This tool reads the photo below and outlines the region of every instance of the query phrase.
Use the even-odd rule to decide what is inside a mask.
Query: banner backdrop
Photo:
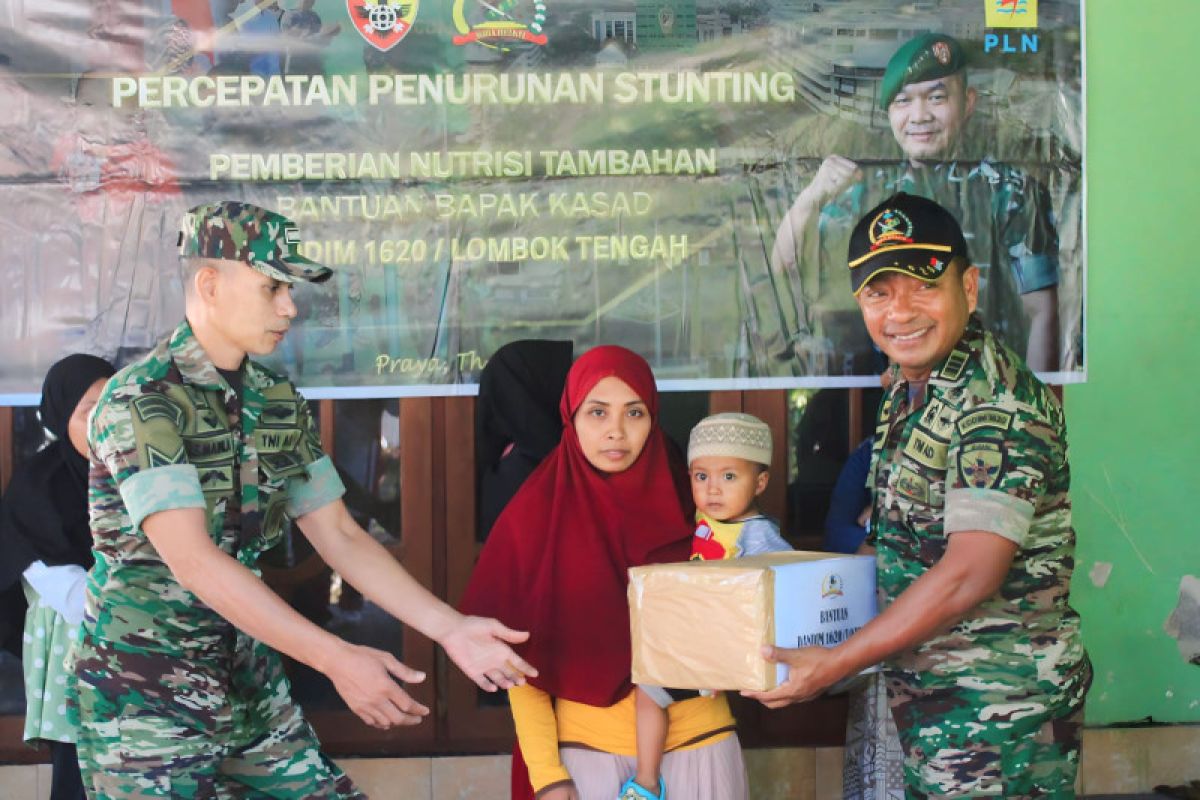
[[[126,363],[174,326],[183,313],[176,240],[180,212],[200,202],[237,198],[273,208],[298,222],[307,255],[335,268],[333,281],[296,290],[301,320],[271,360],[315,397],[471,393],[481,365],[500,344],[519,338],[572,339],[578,352],[598,343],[624,344],[648,357],[665,389],[870,385],[881,368],[849,291],[845,246],[856,219],[897,189],[933,196],[959,216],[982,276],[981,313],[1042,374],[1067,383],[1085,377],[1081,9],[1078,0],[711,0],[286,0],[59,0],[10,0],[0,20],[0,342],[0,403],[34,402],[46,367],[68,351],[89,351]],[[963,69],[931,80],[907,82],[929,58],[953,68],[961,54]],[[930,32],[953,36],[919,47],[912,40]]]

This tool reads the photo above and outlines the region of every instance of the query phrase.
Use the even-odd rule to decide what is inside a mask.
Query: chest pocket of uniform
[[[915,427],[903,449],[895,485],[897,494],[906,499],[914,511],[926,511],[932,508],[940,509],[943,505],[949,446],[947,442],[920,427]]]

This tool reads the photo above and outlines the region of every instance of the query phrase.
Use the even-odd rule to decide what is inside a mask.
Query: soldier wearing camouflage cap
[[[184,214],[179,237],[180,256],[184,258],[204,258],[242,262],[269,277],[284,283],[299,281],[322,283],[332,275],[332,270],[299,254],[300,237],[298,229],[293,222],[279,214],[251,204],[226,201],[197,206]]]
[[[975,317],[980,273],[970,262],[960,227],[947,210],[924,198],[899,193],[867,213],[854,229],[849,254],[851,284],[869,334],[895,364],[876,427],[870,482],[875,500],[867,544],[876,553],[879,588],[887,600],[882,614],[838,647],[775,651],[774,658],[791,666],[786,685],[758,696],[772,706],[803,699],[883,659],[891,704],[904,749],[907,796],[1074,797],[1085,698],[1092,670],[1081,640],[1079,618],[1068,602],[1075,544],[1069,493],[1070,476],[1063,411],[1054,395],[1013,351],[997,340]]]
[[[290,292],[295,281],[323,282],[331,270],[300,255],[298,230],[291,221],[269,210],[236,201],[194,207],[184,217],[178,243],[185,268],[185,319],[168,338],[108,382],[90,421],[92,535],[96,564],[87,582],[86,617],[70,657],[75,678],[67,693],[80,726],[78,752],[89,795],[100,798],[267,796],[279,798],[349,798],[362,796],[343,772],[320,753],[314,733],[291,698],[279,651],[325,674],[353,712],[374,727],[417,724],[428,712],[396,683],[425,678],[386,652],[350,644],[303,618],[261,582],[255,565],[260,554],[280,542],[292,520],[336,571],[384,610],[439,642],[483,689],[510,688],[534,672],[508,645],[527,638],[491,619],[463,616],[430,594],[351,518],[341,500],[345,488],[322,446],[306,401],[289,381],[247,357],[272,353],[298,313]]]
[[[814,177],[801,192],[778,227],[771,257],[772,272],[787,277],[796,303],[796,346],[801,350],[830,336],[836,322],[855,309],[846,302],[848,276],[843,259],[850,230],[866,210],[897,191],[929,197],[952,211],[972,239],[976,265],[981,269],[980,314],[989,325],[1037,371],[1057,371],[1061,368],[1058,308],[1059,261],[1058,240],[1049,193],[1020,170],[994,160],[966,161],[963,156],[964,133],[978,101],[976,90],[967,84],[968,55],[962,43],[943,33],[924,33],[906,42],[891,56],[879,82],[878,106],[885,111],[894,137],[904,156],[896,165],[865,165],[839,154],[826,157]],[[848,346],[860,355],[870,350],[864,336]]]

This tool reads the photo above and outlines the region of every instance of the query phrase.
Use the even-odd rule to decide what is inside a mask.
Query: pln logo
[[[843,579],[835,573],[830,573],[823,578],[821,586],[821,598],[839,597],[844,595],[844,590]]]
[[[985,26],[991,28],[1036,28],[1038,24],[1038,0],[985,0]]]
[[[1036,29],[1038,24],[1037,0],[985,0],[985,23],[988,28],[1023,29]],[[987,32],[984,36],[984,52],[1004,54],[1037,53],[1039,49],[1039,38],[1037,32]]]

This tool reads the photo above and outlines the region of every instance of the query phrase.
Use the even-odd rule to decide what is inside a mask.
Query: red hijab
[[[473,573],[461,605],[464,612],[495,617],[511,627],[532,632],[529,640],[517,650],[540,671],[531,683],[551,695],[596,706],[609,706],[624,697],[631,688],[629,620],[626,592],[629,566],[688,559],[693,527],[691,501],[683,462],[658,425],[658,399],[652,371],[644,359],[621,346],[600,346],[586,352],[571,368],[559,407],[564,431],[560,442],[522,486],[498,518]],[[595,384],[612,375],[624,381],[646,404],[652,419],[652,430],[638,459],[625,472],[606,474],[592,467],[583,453],[572,421],[575,413]]]

